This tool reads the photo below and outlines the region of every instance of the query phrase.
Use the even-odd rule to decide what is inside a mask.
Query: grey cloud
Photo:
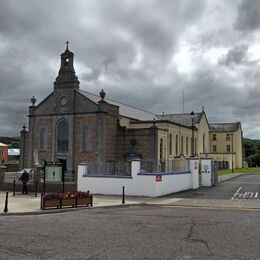
[[[239,45],[241,46],[237,46],[229,50],[227,54],[221,58],[220,58],[218,63],[221,65],[229,66],[230,65],[241,65],[249,63],[248,58],[248,45]]]
[[[260,9],[260,4],[259,0],[243,0],[241,4],[239,5],[238,10],[238,15],[237,20],[234,25],[235,29],[246,32],[246,31],[250,31],[259,30],[260,28],[260,15],[259,17]]]
[[[54,81],[59,69],[60,53],[64,51],[66,39],[70,41],[70,48],[75,54],[75,69],[81,83],[80,88],[95,93],[104,88],[109,98],[156,113],[182,113],[182,92],[185,92],[185,112],[200,111],[204,104],[210,122],[237,121],[243,120],[242,125],[250,126],[250,120],[256,120],[252,115],[260,112],[258,87],[260,83],[258,64],[247,60],[247,50],[250,46],[249,38],[231,27],[217,26],[217,21],[205,30],[205,10],[210,7],[214,12],[219,11],[210,6],[213,1],[181,0],[161,0],[126,1],[112,0],[88,1],[71,1],[61,0],[50,2],[29,0],[25,2],[11,0],[1,2],[0,17],[0,96],[0,120],[1,124],[0,135],[18,135],[22,125],[27,121],[26,117],[31,96],[35,95],[38,103],[52,91]],[[230,76],[226,71],[226,66],[213,65],[201,57],[197,57],[196,68],[188,74],[178,73],[178,65],[170,64],[183,40],[190,43],[189,49],[201,54],[214,47],[223,46],[229,49],[228,54],[219,62],[226,65],[247,64],[240,70],[238,65],[232,67],[235,77]],[[252,135],[259,136],[259,129],[251,130],[247,126],[246,131]],[[233,85],[241,82],[248,86],[239,91]],[[229,10],[224,3],[220,3],[223,9],[228,17]],[[239,10],[239,17],[243,16],[243,3]],[[193,30],[200,32],[188,35]],[[230,4],[235,10],[236,4]],[[237,47],[233,47],[235,41]]]

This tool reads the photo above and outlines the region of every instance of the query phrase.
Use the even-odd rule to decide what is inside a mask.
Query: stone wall
[[[127,159],[129,155],[134,154],[139,156],[144,159],[150,160],[154,160],[155,158],[155,154],[157,142],[156,140],[157,130],[156,128],[140,129],[131,129],[121,128],[119,132],[118,138],[117,151],[117,158],[120,160],[125,160]]]

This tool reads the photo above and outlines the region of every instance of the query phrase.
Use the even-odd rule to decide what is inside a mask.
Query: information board
[[[45,177],[45,181],[52,182],[62,182],[62,166],[58,165],[46,165],[45,172],[46,176]]]

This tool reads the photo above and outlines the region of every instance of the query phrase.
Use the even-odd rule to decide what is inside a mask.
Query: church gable
[[[75,91],[75,112],[78,113],[89,113],[98,111],[98,104],[94,103],[93,101],[89,99],[85,96],[80,93],[81,92]]]
[[[53,92],[48,96],[40,103],[36,106],[34,111],[34,115],[49,115],[53,113],[54,94],[53,93]]]

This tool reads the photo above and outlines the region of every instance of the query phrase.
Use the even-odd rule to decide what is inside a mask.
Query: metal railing
[[[189,160],[187,159],[178,159],[180,158],[176,159],[164,161],[160,161],[146,160],[141,160],[141,172],[153,173],[154,172],[174,172],[172,173],[184,172],[189,171]]]
[[[125,176],[130,176],[131,174],[131,162],[108,162],[102,163],[92,162],[88,162],[86,163],[87,167],[87,174],[97,174],[106,175]]]

